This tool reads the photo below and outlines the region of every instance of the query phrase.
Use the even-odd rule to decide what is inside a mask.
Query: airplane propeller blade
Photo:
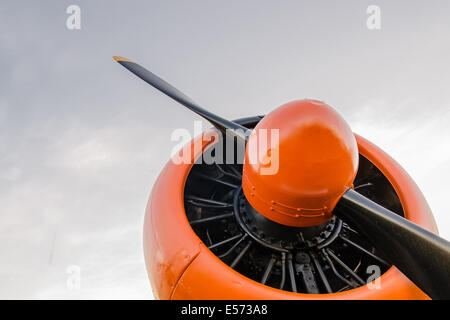
[[[433,299],[450,299],[450,242],[379,205],[350,188],[338,202],[333,212],[337,216],[343,217],[358,227],[361,232],[365,234],[379,251],[384,254],[385,258],[396,267],[428,295]]]
[[[173,99],[199,115],[208,121],[221,132],[225,134],[229,134],[233,137],[237,137],[240,141],[245,143],[248,137],[246,133],[248,129],[232,121],[223,118],[204,109],[180,91],[142,66],[126,58],[118,56],[113,56],[114,60],[134,74],[152,86]]]

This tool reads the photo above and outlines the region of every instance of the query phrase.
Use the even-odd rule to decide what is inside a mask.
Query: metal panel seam
[[[170,297],[170,300],[173,300],[173,296],[178,286],[178,285],[182,278],[184,274],[188,269],[190,266],[199,255],[201,253],[201,249],[199,247],[199,250],[191,260],[185,267],[180,274],[179,278],[176,283],[173,289],[172,290]]]

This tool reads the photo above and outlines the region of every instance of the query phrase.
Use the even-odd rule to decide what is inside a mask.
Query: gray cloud
[[[272,1],[75,1],[82,9],[82,30],[70,31],[65,28],[66,8],[73,1],[12,1],[0,4],[0,201],[0,298],[152,298],[145,270],[141,245],[143,213],[151,186],[171,153],[170,132],[179,127],[192,128],[197,117],[177,105],[128,73],[111,59],[111,55],[122,55],[135,59],[178,87],[201,104],[230,119],[264,113],[290,100],[308,97],[323,100],[339,110],[355,130],[387,151],[405,167],[421,188],[432,207],[442,235],[450,239],[450,206],[446,200],[446,181],[450,179],[450,105],[450,82],[448,1],[411,2],[407,1],[377,1],[382,11],[382,30],[370,32],[365,26],[368,1],[285,1],[282,5]],[[66,268],[76,264],[82,269],[82,286],[79,292],[68,291]]]

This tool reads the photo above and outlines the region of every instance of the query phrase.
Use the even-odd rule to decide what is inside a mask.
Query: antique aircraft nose
[[[442,284],[449,280],[450,242],[400,216],[352,189],[358,166],[359,153],[354,135],[346,123],[335,110],[320,101],[306,100],[291,102],[276,109],[259,122],[249,138],[247,128],[234,121],[227,120],[203,108],[177,89],[148,70],[131,60],[115,56],[117,62],[144,81],[210,122],[219,131],[236,140],[240,146],[246,146],[245,160],[242,177],[242,188],[248,201],[257,211],[257,217],[277,222],[273,229],[300,227],[311,227],[328,221],[334,212],[337,218],[348,220],[360,230],[387,259],[432,298],[445,299],[450,298],[450,287]],[[239,220],[239,203],[241,186],[234,193],[233,211],[222,215],[196,220],[197,223],[234,216]],[[231,264],[232,269],[240,261],[252,244],[251,239]],[[261,244],[261,240],[251,233],[241,224],[241,230],[245,232],[238,244],[248,235]],[[290,249],[280,243],[283,258]],[[219,208],[229,209],[230,205],[219,201]],[[425,205],[417,209],[424,215],[428,210]],[[240,178],[239,172],[229,175]],[[292,289],[296,292],[296,286],[293,282]],[[268,247],[274,249],[270,240]],[[291,274],[291,280],[295,281],[295,276]],[[211,206],[211,199],[205,199]],[[217,209],[217,199],[213,201]],[[221,168],[222,174],[228,174]],[[285,285],[283,280],[280,290]],[[409,179],[402,178],[403,183]],[[229,239],[220,243],[228,243]]]

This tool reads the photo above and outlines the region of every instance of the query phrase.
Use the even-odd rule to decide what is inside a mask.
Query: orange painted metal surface
[[[281,224],[298,227],[306,227],[318,225],[326,222],[332,218],[332,211],[344,192],[351,188],[358,169],[358,151],[354,135],[347,123],[335,110],[321,101],[311,100],[299,100],[285,104],[266,115],[256,126],[249,138],[246,149],[242,180],[244,194],[252,207],[267,218]],[[278,138],[271,143],[271,131],[275,127],[278,131]],[[265,172],[269,163],[274,172]]]
[[[161,299],[429,299],[425,294],[396,268],[392,267],[380,277],[381,289],[370,289],[367,285],[340,293],[324,294],[304,294],[282,291],[256,282],[238,273],[225,264],[206,248],[191,228],[185,215],[183,199],[184,185],[192,164],[175,164],[170,160],[155,183],[146,211],[144,225],[144,252],[147,269],[155,297]],[[391,158],[381,150],[363,138],[356,136],[359,152],[377,166],[389,180],[400,198],[406,218],[437,234],[437,228],[430,210],[420,190],[404,170]],[[183,149],[193,148],[194,140]],[[195,159],[199,156],[199,152],[191,157]]]
[[[169,161],[159,176],[155,183],[147,205],[144,221],[143,247],[147,270],[154,294],[157,299],[169,299],[181,276],[187,267],[200,252],[201,241],[192,230],[184,213],[184,204],[183,199],[185,182],[192,165],[188,164],[179,164]],[[201,154],[194,154],[194,142],[184,148],[182,152],[186,152],[191,148],[192,160]]]

